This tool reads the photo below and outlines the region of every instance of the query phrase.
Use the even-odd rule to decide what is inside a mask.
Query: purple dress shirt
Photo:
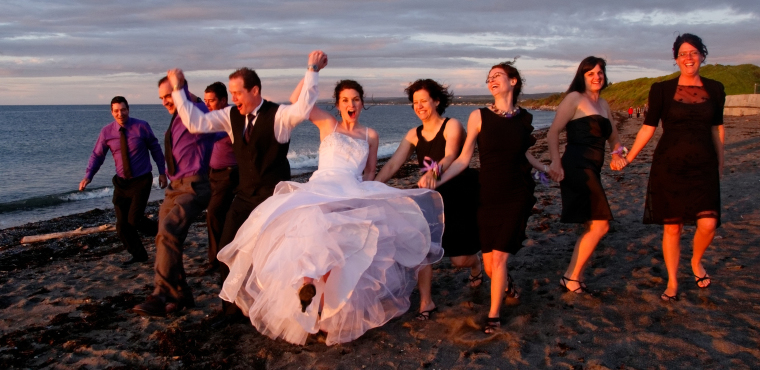
[[[213,147],[216,140],[216,134],[194,134],[190,133],[181,120],[180,115],[176,115],[175,119],[171,122],[172,142],[172,152],[176,165],[176,170],[174,175],[168,175],[169,179],[173,181],[182,178],[195,175],[200,175],[207,176],[209,172],[209,163]],[[209,112],[203,102],[199,103],[193,103],[196,107],[204,112]]]
[[[151,172],[152,168],[148,153],[149,151],[157,165],[160,174],[165,174],[165,165],[164,156],[160,145],[148,123],[144,121],[130,117],[125,125],[130,166],[133,178]],[[90,157],[85,177],[91,181],[103,163],[108,149],[112,152],[117,174],[120,178],[125,178],[122,160],[120,138],[120,126],[118,122],[114,121],[103,127]]]
[[[237,164],[231,140],[228,134],[222,132],[217,134],[217,140],[214,145],[210,163],[210,167],[213,169],[223,169],[229,167],[237,166]]]

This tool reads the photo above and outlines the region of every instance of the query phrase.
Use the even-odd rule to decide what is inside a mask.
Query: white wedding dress
[[[297,344],[304,344],[309,333],[327,332],[326,345],[348,342],[406,312],[410,306],[409,297],[416,284],[417,271],[421,265],[434,263],[442,257],[441,239],[444,225],[442,200],[437,192],[421,189],[401,190],[373,181],[362,182],[361,174],[366,165],[369,149],[367,140],[357,139],[335,131],[323,139],[319,151],[319,165],[307,184],[284,182],[278,184],[272,196],[256,208],[238,231],[234,240],[219,252],[218,259],[230,267],[230,273],[223,285],[221,298],[238,305],[262,334]],[[313,278],[317,293],[311,305],[302,313],[298,293],[305,277]]]

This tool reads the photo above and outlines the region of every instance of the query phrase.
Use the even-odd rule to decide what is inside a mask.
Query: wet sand
[[[722,187],[723,224],[702,262],[714,280],[708,289],[696,288],[689,264],[694,227],[686,227],[682,239],[679,303],[663,303],[658,296],[665,289],[666,273],[661,250],[662,227],[641,223],[651,155],[661,130],[636,161],[620,173],[604,168],[602,177],[615,219],[590,261],[585,280],[596,295],[567,293],[557,283],[570,258],[578,230],[574,225],[558,223],[561,206],[558,184],[536,186],[538,202],[528,226],[526,246],[508,262],[522,297],[502,309],[502,331],[488,336],[481,331],[489,305],[488,281],[476,290],[464,283],[469,271],[453,269],[447,258],[434,266],[433,297],[440,310],[427,323],[413,320],[420,298],[414,293],[411,311],[350,343],[327,347],[322,336],[312,336],[304,347],[262,336],[247,321],[216,330],[210,326],[221,306],[218,278],[201,274],[207,251],[205,218],[197,218],[186,241],[185,265],[198,307],[164,318],[144,318],[126,311],[144,300],[152,289],[155,246],[151,238],[143,239],[151,257],[149,263],[122,268],[119,263],[128,257],[114,232],[20,246],[22,236],[114,223],[113,210],[101,210],[0,230],[0,368],[79,368],[191,368],[416,369],[543,368],[574,369],[725,368],[742,369],[757,368],[760,361],[760,212],[757,191],[760,180],[760,116],[726,117],[726,164]],[[624,145],[631,146],[642,120],[616,115]],[[414,187],[417,170],[408,164],[390,184],[399,187]],[[532,152],[549,162],[544,130]],[[147,211],[155,217],[158,205],[152,204]]]

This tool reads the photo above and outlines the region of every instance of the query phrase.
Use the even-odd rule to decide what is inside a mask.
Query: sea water
[[[102,127],[114,120],[107,105],[74,105],[68,106],[0,106],[0,217],[0,229],[100,208],[112,208],[113,187],[111,180],[115,172],[112,154],[108,152],[105,161],[85,191],[79,193],[78,186],[84,175],[92,149]],[[360,121],[378,132],[380,139],[378,158],[387,158],[392,154],[409,129],[418,126],[420,122],[409,105],[374,105],[363,112]],[[315,170],[318,162],[319,133],[315,126],[306,121],[293,130],[288,157],[293,175]],[[162,105],[130,105],[130,116],[149,122],[162,147],[171,116]],[[444,116],[456,118],[466,126],[467,119],[476,106],[450,106]],[[549,127],[555,112],[532,111],[535,129]],[[163,190],[158,188],[158,172],[153,162],[154,182],[150,200],[163,199]],[[334,108],[320,106],[330,112],[337,113]]]

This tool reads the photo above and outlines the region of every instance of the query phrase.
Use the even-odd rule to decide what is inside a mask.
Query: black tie
[[[120,134],[120,147],[123,167],[124,177],[128,179],[132,178],[131,166],[130,165],[129,158],[128,145],[126,135],[126,130],[123,126],[119,128]]]
[[[173,144],[172,139],[172,125],[177,115],[176,111],[172,117],[169,127],[166,132],[165,137],[165,158],[167,165],[167,171],[169,175],[173,176],[176,171],[176,167],[173,156],[172,151]]]
[[[256,116],[252,114],[249,113],[247,116],[248,120],[248,122],[245,133],[245,142],[247,145],[250,141],[252,135],[253,127],[253,120],[254,120]]]

